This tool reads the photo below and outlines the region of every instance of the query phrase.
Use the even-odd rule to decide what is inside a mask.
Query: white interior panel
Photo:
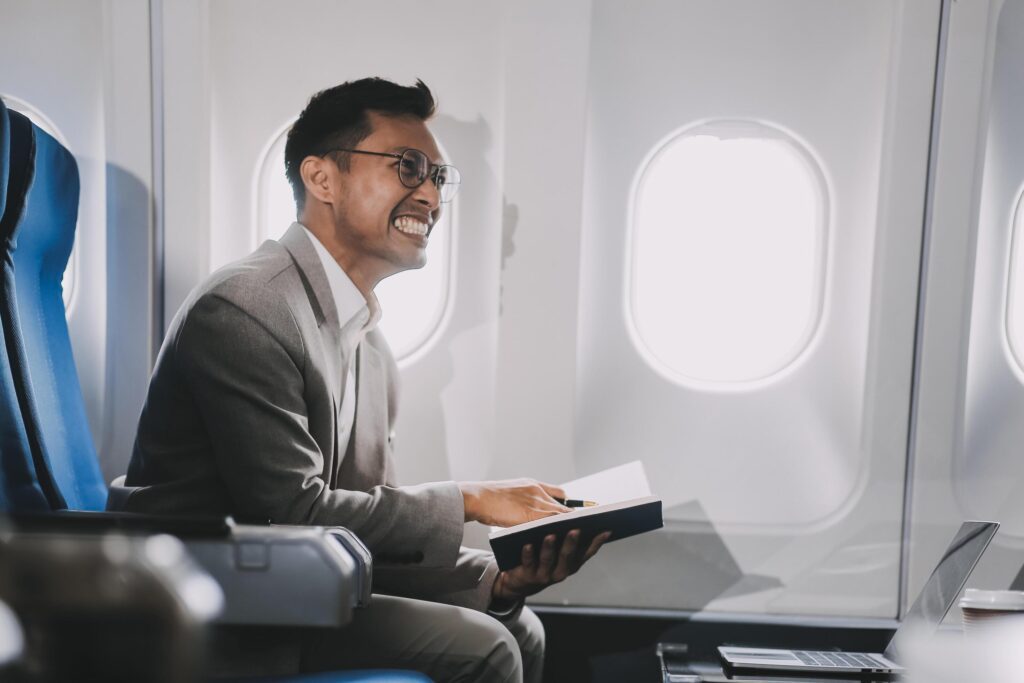
[[[1020,187],[1024,149],[1020,144],[1022,104],[1019,76],[1021,67],[1022,2],[993,0],[951,4],[941,98],[937,104],[940,123],[923,309],[916,433],[913,444],[913,481],[908,493],[911,507],[907,588],[903,594],[904,608],[916,595],[960,522],[966,518],[988,518],[1004,524],[968,582],[968,587],[1006,589],[1022,565],[1021,511],[1014,488],[1021,479],[1018,435],[1023,393],[1007,339],[1007,312],[1013,205]],[[959,619],[959,611],[953,610],[949,619]]]
[[[910,393],[914,307],[927,150],[927,132],[938,25],[938,3],[784,2],[594,3],[590,61],[590,95],[581,257],[575,467],[585,473],[642,457],[656,492],[664,499],[669,536],[685,546],[687,534],[713,524],[744,573],[765,575],[777,584],[764,590],[733,590],[710,605],[725,609],[881,616],[895,614],[906,423],[886,417],[894,411],[905,415]],[[759,122],[788,131],[816,158],[826,177],[829,210],[823,310],[819,330],[806,351],[783,373],[748,388],[726,392],[671,383],[644,363],[628,339],[623,295],[629,195],[632,178],[651,150],[674,129],[714,118]],[[614,587],[594,571],[586,578],[560,589],[569,601],[697,608],[719,594],[687,580],[684,565],[677,576],[658,579],[668,592]],[[640,542],[610,549],[600,566],[611,572],[672,559],[640,555]],[[922,177],[910,181],[904,172],[911,169]]]
[[[584,240],[580,354],[580,422],[589,428],[579,436],[579,458],[594,468],[617,464],[625,454],[644,456],[652,475],[669,490],[661,492],[668,508],[698,498],[717,523],[798,528],[830,518],[850,500],[867,465],[867,455],[858,447],[867,349],[868,306],[892,12],[889,4],[753,4],[747,8],[749,32],[734,24],[718,3],[655,4],[642,8],[599,5],[594,27],[603,39],[594,41],[586,222],[591,229]],[[722,395],[670,386],[639,362],[623,337],[623,254],[626,250],[626,188],[647,154],[668,131],[711,114],[781,123],[800,134],[822,158],[834,197],[832,261],[821,337],[800,368],[760,389]],[[798,14],[817,27],[814,40],[800,40],[807,33],[791,19]],[[826,378],[831,388],[808,402],[808,388]],[[633,36],[660,28],[661,32],[637,47]],[[832,48],[823,55],[814,48],[820,39]],[[770,79],[771,95],[757,87]],[[743,480],[754,484],[737,495]],[[621,59],[627,45],[632,47],[628,60]]]
[[[996,520],[1003,526],[968,583],[969,587],[1006,589],[1024,564],[1024,510],[1018,493],[1024,474],[1020,456],[1021,416],[1024,405],[1024,375],[1009,343],[1014,309],[1021,304],[1010,295],[1020,281],[1021,271],[1015,268],[1022,234],[1013,230],[1024,177],[1024,93],[1019,76],[1024,66],[1024,3],[997,0],[963,7],[954,5],[949,49],[958,51],[961,61],[947,70],[942,143],[949,151],[948,163],[940,164],[937,180],[954,190],[936,195],[936,216],[951,222],[949,233],[939,233],[930,270],[942,269],[928,289],[931,324],[960,327],[951,342],[936,334],[927,337],[923,382],[945,383],[941,392],[922,392],[923,419],[945,416],[945,424],[918,437],[908,599],[916,593],[930,569],[929,557],[936,556],[955,524],[964,518]],[[941,289],[961,283],[961,297],[944,297]],[[961,250],[956,261],[949,259],[946,250]],[[960,619],[955,609],[949,618]]]
[[[974,518],[990,517],[1004,522],[1000,537],[1015,536],[1024,549],[1024,498],[1019,494],[1024,478],[1024,460],[1019,456],[1024,437],[1024,373],[1010,346],[1010,321],[1015,308],[1020,313],[1021,300],[1009,297],[1010,289],[1024,277],[1021,242],[1024,234],[1014,231],[1014,222],[1024,184],[1024,83],[1019,76],[1024,72],[1024,2],[1006,2],[998,20],[992,76],[992,84],[978,221],[978,236],[971,319],[963,440],[952,475],[957,501],[964,516]]]

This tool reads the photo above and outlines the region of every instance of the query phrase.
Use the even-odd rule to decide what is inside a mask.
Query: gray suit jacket
[[[157,361],[140,421],[126,486],[139,487],[122,506],[124,510],[160,514],[230,514],[239,519],[291,524],[340,525],[355,531],[375,555],[375,591],[450,603],[485,611],[497,569],[489,553],[460,548],[464,525],[463,499],[455,483],[443,482],[401,487],[395,484],[390,440],[397,406],[397,367],[383,336],[373,330],[356,349],[357,413],[347,449],[342,453],[338,443],[343,366],[338,316],[327,278],[314,248],[302,227],[294,223],[279,242],[267,241],[251,255],[220,270],[193,291],[172,322]]]

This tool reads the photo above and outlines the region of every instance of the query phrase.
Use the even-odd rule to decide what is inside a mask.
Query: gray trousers
[[[341,629],[320,630],[303,643],[302,670],[306,672],[361,668],[413,669],[424,673],[438,683],[471,681],[491,683],[540,683],[543,669],[544,633],[542,623],[530,609],[524,607],[517,619],[502,622],[484,613],[460,607],[406,598],[375,594],[369,606],[355,610],[352,623]]]

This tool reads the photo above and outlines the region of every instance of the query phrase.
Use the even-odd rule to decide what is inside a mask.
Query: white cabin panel
[[[888,416],[907,413],[912,373],[914,317],[932,87],[939,20],[939,3],[782,2],[594,3],[590,66],[590,93],[582,235],[577,380],[575,468],[583,473],[642,458],[656,492],[664,499],[667,530],[608,548],[600,567],[557,589],[562,600],[607,605],[883,616],[896,614],[907,423]],[[781,130],[824,175],[823,223],[799,249],[820,249],[820,277],[792,296],[820,299],[820,318],[803,347],[782,369],[753,381],[673,381],[646,362],[631,335],[628,300],[630,239],[636,230],[631,192],[651,155],[676,132],[717,121],[746,122],[751,130],[738,138],[763,139],[758,126]],[[738,260],[758,258],[765,249],[753,237],[731,245]],[[677,254],[679,268],[696,267],[692,260],[722,258],[713,251]],[[720,298],[722,284],[709,280],[697,297]],[[614,575],[645,576],[638,584],[612,581]],[[737,193],[727,201],[743,204],[758,198]],[[680,186],[677,201],[686,202],[688,188]],[[702,226],[680,225],[678,229],[699,232]],[[662,315],[679,316],[668,304]],[[743,347],[724,337],[720,345]],[[719,140],[738,136],[725,130]]]

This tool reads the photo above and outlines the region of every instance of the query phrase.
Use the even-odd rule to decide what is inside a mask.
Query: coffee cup
[[[959,604],[962,612],[964,629],[965,633],[972,633],[993,624],[1002,624],[1008,621],[1024,620],[1024,591],[967,589]]]

